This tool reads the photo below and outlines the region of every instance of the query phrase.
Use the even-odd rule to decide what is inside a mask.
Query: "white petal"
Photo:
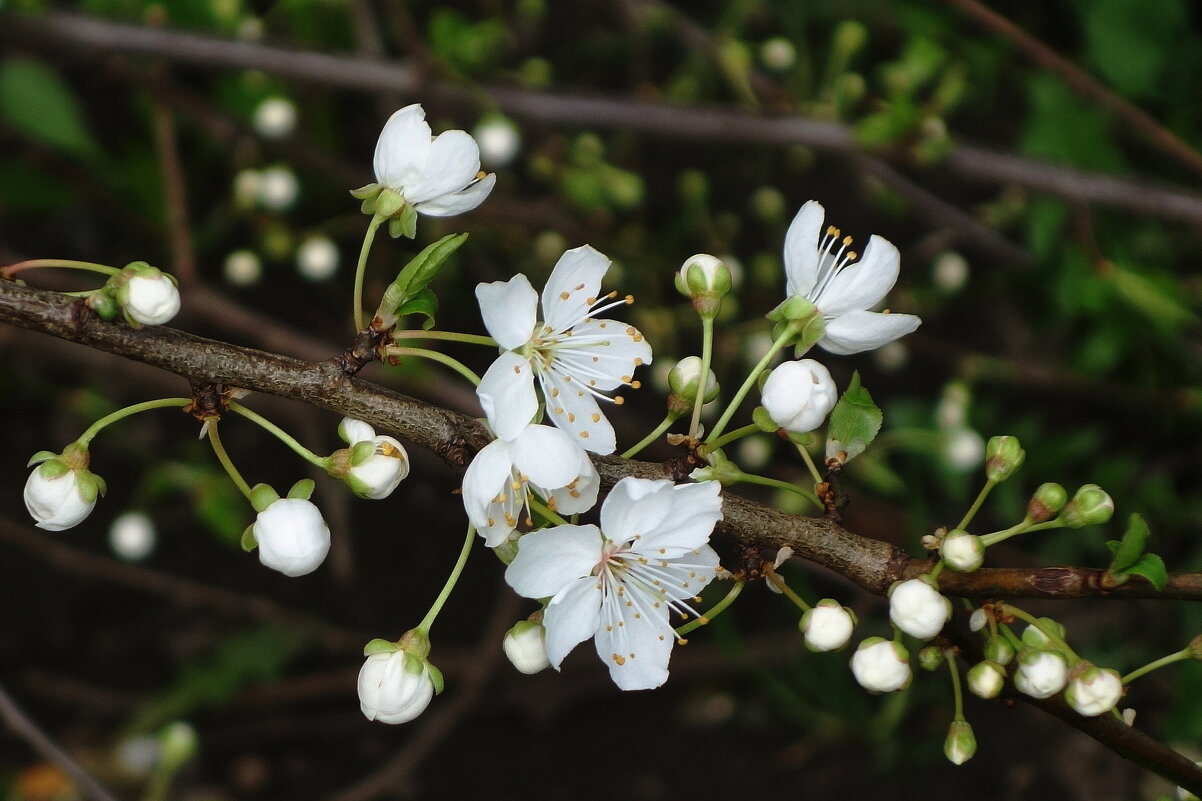
[[[546,632],[545,646],[548,659],[557,670],[564,658],[576,645],[594,635],[598,627],[601,594],[596,577],[588,576],[574,581],[554,597],[546,609],[543,621]]]
[[[401,190],[408,184],[419,180],[431,146],[431,131],[425,120],[425,112],[420,104],[414,104],[395,111],[385,125],[376,146],[374,157],[374,171],[378,183],[391,188]]]
[[[497,495],[504,493],[512,477],[512,461],[508,443],[501,440],[494,440],[482,449],[475,457],[465,472],[462,487],[463,502],[470,521],[484,538],[489,548],[499,545],[512,530],[500,516],[493,502]],[[490,526],[490,516],[493,521]]]
[[[567,486],[551,490],[544,495],[545,498],[554,498],[557,511],[563,514],[578,514],[591,510],[596,503],[599,492],[600,480],[597,472],[585,451],[578,449],[580,460],[576,480]]]
[[[669,611],[666,604],[656,602],[656,598],[631,585],[626,585],[624,594],[611,593],[601,608],[595,643],[598,655],[608,667],[613,681],[622,690],[652,689],[663,684],[668,677],[668,664],[675,637],[669,622]]]
[[[653,587],[660,601],[694,601],[708,583],[716,577],[720,561],[716,552],[707,544],[676,557],[659,559],[630,555],[624,557],[628,560],[635,559],[644,573],[654,575]],[[640,560],[647,559],[646,565]]]
[[[521,347],[531,339],[536,322],[538,296],[526,276],[519,273],[508,281],[477,284],[476,295],[486,329],[502,348],[511,349]]]
[[[558,429],[543,425],[528,425],[511,443],[514,464],[519,471],[537,485],[546,488],[562,488],[577,477],[581,464],[580,455],[582,450],[570,436]]]
[[[567,251],[561,256],[550,275],[542,293],[543,320],[554,332],[561,332],[582,321],[598,298],[603,277],[610,264],[609,258],[589,246],[585,245]]]
[[[865,311],[851,311],[827,322],[825,336],[817,343],[828,352],[839,355],[847,355],[877,348],[916,330],[922,322],[918,316],[904,314],[889,314]]]
[[[496,175],[491,173],[471,183],[465,188],[453,193],[444,195],[414,205],[421,214],[432,217],[445,217],[454,216],[475,209],[488,197],[496,183]]]
[[[370,440],[375,437],[375,432],[372,426],[365,422],[348,417],[344,417],[339,426],[339,434],[349,445],[353,445],[361,441]]]
[[[530,423],[538,408],[538,402],[534,387],[533,369],[525,357],[512,350],[501,354],[484,375],[476,391],[489,423],[496,435],[502,439],[511,440],[521,433]]]
[[[518,555],[505,571],[506,582],[520,595],[530,598],[542,598],[554,596],[577,579],[588,576],[601,558],[602,538],[599,529],[591,524],[586,526],[563,525],[526,534],[519,541]]]
[[[652,363],[652,350],[644,336],[634,327],[621,321],[600,319],[580,322],[561,341],[569,347],[556,347],[555,360],[557,368],[583,381],[595,390],[608,391],[632,382],[637,367]]]
[[[604,456],[611,453],[616,449],[616,437],[613,427],[601,411],[596,399],[591,393],[582,388],[581,382],[555,370],[539,372],[548,415],[557,427],[567,432],[585,449]]]
[[[670,557],[702,547],[708,542],[716,523],[723,518],[720,481],[706,481],[699,483],[674,486],[669,496],[671,502],[670,511],[662,523],[646,531],[637,548],[639,552],[649,555],[655,553]]]
[[[879,303],[896,283],[900,265],[900,256],[896,247],[886,239],[873,235],[859,261],[850,263],[834,275],[815,302],[825,316],[836,317],[849,311],[869,309]]]
[[[816,201],[812,200],[804,204],[792,222],[786,235],[783,257],[786,276],[786,295],[791,296],[809,297],[815,286],[818,276],[820,261],[818,249],[825,213],[823,206]]]
[[[662,524],[672,511],[672,482],[666,479],[656,480],[627,477],[617,482],[603,504],[600,513],[601,528],[607,539],[617,542],[626,542],[638,536],[645,536]]]
[[[415,204],[433,200],[462,190],[475,180],[480,168],[478,147],[474,139],[463,130],[448,130],[436,137],[430,145],[420,180],[407,187],[405,191],[406,199]]]

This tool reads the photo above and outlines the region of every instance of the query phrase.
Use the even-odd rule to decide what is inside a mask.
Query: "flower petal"
[[[567,432],[585,449],[604,456],[611,453],[616,449],[616,435],[612,426],[600,409],[595,396],[570,376],[555,369],[539,372],[539,377],[546,403],[547,414],[555,425]]]
[[[555,596],[579,578],[589,577],[601,557],[602,537],[599,529],[593,525],[563,525],[529,533],[520,538],[518,554],[505,571],[506,582],[520,595],[530,598],[542,598]]]
[[[850,263],[833,275],[819,296],[812,299],[826,317],[837,317],[849,311],[857,311],[869,309],[879,303],[896,283],[900,266],[900,254],[893,244],[879,236],[873,235],[859,261]]]
[[[513,462],[518,471],[537,485],[548,488],[562,488],[577,477],[581,464],[580,456],[582,449],[569,435],[559,429],[544,425],[528,425],[511,443]]]
[[[546,608],[543,621],[546,632],[545,647],[548,660],[557,670],[565,656],[577,645],[595,634],[598,628],[599,612],[602,595],[596,577],[587,576],[575,580],[554,597]]]
[[[668,676],[668,664],[675,636],[670,624],[668,606],[635,586],[619,583],[620,591],[610,592],[601,608],[595,642],[598,655],[609,668],[611,678],[621,690],[653,689],[663,684]]]
[[[462,190],[475,180],[480,169],[478,145],[470,135],[461,130],[448,130],[436,137],[429,147],[424,166],[419,180],[406,187],[404,195],[408,201],[415,204],[433,200]]]
[[[610,264],[609,258],[587,245],[565,251],[551,272],[542,294],[543,321],[556,333],[564,331],[585,319],[598,298],[602,280]]]
[[[672,481],[665,479],[655,480],[626,477],[616,483],[601,508],[600,517],[601,528],[608,540],[623,543],[650,533],[665,521],[673,510],[672,495]]]
[[[508,281],[477,284],[475,292],[485,327],[502,348],[511,349],[521,347],[531,339],[536,322],[538,296],[526,276],[519,273]]]
[[[669,512],[661,523],[644,531],[636,550],[647,555],[654,553],[669,558],[699,548],[708,543],[714,527],[723,517],[722,511],[721,484],[716,481],[706,481],[701,483],[672,486],[671,493],[664,493],[670,501]]]
[[[914,315],[870,312],[866,311],[850,311],[832,320],[827,321],[825,335],[817,344],[829,352],[838,355],[847,355],[877,348],[916,330],[921,323],[920,318]]]
[[[489,548],[499,546],[515,527],[504,519],[504,504],[494,502],[498,495],[505,495],[512,478],[512,461],[509,444],[502,440],[495,440],[483,448],[474,458],[464,474],[462,493],[465,510],[470,520]]]
[[[511,441],[527,427],[538,410],[538,402],[534,387],[534,372],[528,360],[519,353],[508,351],[501,354],[485,373],[476,392],[491,427],[498,437]]]
[[[475,181],[458,191],[415,204],[416,209],[422,214],[432,217],[445,217],[454,216],[475,209],[488,197],[496,183],[496,176],[493,172]]]
[[[811,200],[804,204],[790,225],[786,235],[783,257],[786,276],[786,295],[791,296],[809,297],[814,288],[818,278],[820,259],[818,248],[825,212],[823,206],[815,200]]]
[[[556,510],[562,514],[578,514],[588,511],[595,506],[599,492],[600,481],[599,476],[588,455],[583,449],[577,449],[581,460],[576,479],[566,486],[548,491],[543,496],[549,500],[554,499]]]
[[[431,131],[425,120],[425,112],[420,104],[412,104],[394,112],[384,126],[376,146],[373,162],[375,175],[378,183],[400,191],[411,183],[420,181],[431,145]]]
[[[652,350],[642,333],[629,324],[613,320],[591,319],[579,323],[572,328],[571,333],[560,340],[562,344],[555,349],[555,365],[559,370],[586,382],[590,388],[602,391],[609,391],[625,384],[631,384],[637,367],[648,364],[652,361]]]

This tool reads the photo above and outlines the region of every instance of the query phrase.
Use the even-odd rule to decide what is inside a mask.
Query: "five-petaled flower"
[[[787,281],[786,290],[789,297],[804,297],[813,303],[825,321],[825,334],[817,344],[833,354],[846,355],[877,348],[917,329],[921,321],[915,315],[872,312],[868,310],[882,301],[897,280],[900,260],[897,248],[881,237],[872,235],[861,257],[849,249],[852,243],[851,237],[841,237],[838,229],[832,226],[822,230],[825,214],[823,206],[812,200],[803,205],[788,229],[783,253]]]
[[[718,556],[708,544],[714,525],[722,518],[719,482],[713,481],[685,485],[628,477],[618,482],[600,509],[600,525],[563,525],[530,533],[520,538],[518,554],[506,571],[506,581],[521,595],[531,598],[550,598],[544,616],[547,658],[557,670],[567,653],[584,640],[594,636],[596,649],[618,687],[627,690],[658,688],[667,679],[669,658],[676,636],[670,622],[670,611],[688,613],[702,588],[720,571]]]
[[[486,328],[504,351],[485,374],[476,392],[498,437],[511,440],[534,418],[539,406],[534,384],[536,376],[541,386],[547,411],[555,425],[573,435],[586,450],[600,454],[611,454],[616,446],[615,431],[598,406],[598,398],[610,399],[605,393],[624,385],[638,386],[632,375],[638,366],[652,362],[652,350],[638,329],[614,320],[596,319],[592,315],[632,301],[629,297],[615,300],[616,292],[599,298],[600,283],[611,262],[607,257],[587,245],[566,251],[553,269],[541,296],[542,320],[538,320],[539,297],[523,273],[507,281],[477,285],[476,293]]]

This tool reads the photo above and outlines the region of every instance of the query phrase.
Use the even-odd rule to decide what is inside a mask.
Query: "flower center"
[[[853,242],[852,236],[841,236],[841,231],[833,226],[828,226],[818,248],[819,256],[818,274],[814,289],[809,299],[818,305],[822,295],[835,275],[847,266],[858,259],[859,253],[849,249]]]

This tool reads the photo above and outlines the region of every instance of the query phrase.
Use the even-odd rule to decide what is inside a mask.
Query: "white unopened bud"
[[[1006,674],[1005,668],[995,662],[987,660],[977,664],[970,668],[967,674],[967,684],[970,692],[983,699],[992,699],[999,695],[1003,687]]]
[[[180,295],[174,278],[143,262],[134,262],[127,266],[117,275],[110,279],[111,285],[115,287],[117,302],[128,320],[135,324],[160,325],[170,321],[180,310]]]
[[[261,563],[288,576],[295,577],[311,573],[323,562],[330,548],[330,531],[318,508],[308,500],[293,498],[280,498],[259,513],[252,527]]]
[[[546,654],[545,643],[545,629],[541,623],[529,620],[519,622],[506,633],[502,643],[504,652],[508,659],[519,672],[530,675],[537,673],[551,666]]]
[[[324,236],[313,236],[306,239],[299,247],[296,254],[296,267],[301,276],[309,280],[317,282],[326,280],[334,276],[338,269],[340,261],[340,255],[337,247],[332,240]]]
[[[1065,657],[1057,651],[1041,650],[1031,650],[1020,654],[1014,680],[1016,688],[1022,693],[1038,699],[1047,698],[1061,691],[1067,682],[1068,666]]]
[[[297,120],[297,110],[295,105],[288,99],[281,97],[270,97],[261,102],[254,112],[253,125],[256,131],[263,137],[273,139],[281,139],[290,135],[295,128]]]
[[[852,613],[833,599],[823,599],[804,614],[800,623],[806,645],[811,651],[820,652],[840,650],[848,643],[853,632],[855,621]]]
[[[931,639],[941,631],[944,625],[951,618],[952,608],[950,601],[928,582],[920,578],[915,578],[894,585],[889,592],[890,606],[890,619],[899,629],[919,639]]]
[[[154,549],[157,537],[154,525],[149,516],[139,511],[128,511],[119,515],[112,521],[109,531],[109,541],[111,549],[120,558],[127,561],[139,561],[147,557]]]
[[[249,250],[240,249],[230,253],[226,258],[223,267],[223,275],[226,281],[235,286],[250,286],[259,281],[262,275],[262,265],[258,255]]]
[[[1071,669],[1072,676],[1065,694],[1066,701],[1082,716],[1093,717],[1112,710],[1122,697],[1124,690],[1121,678],[1118,672],[1112,669],[1099,668],[1083,660]]]
[[[354,444],[351,449],[350,466],[344,479],[358,497],[369,499],[382,499],[388,497],[408,474],[410,469],[406,451],[399,441],[387,435],[376,435],[370,439]]]
[[[276,166],[264,169],[259,176],[258,199],[262,206],[272,211],[282,212],[290,208],[296,201],[299,195],[300,187],[295,173],[289,168],[285,166]]]
[[[949,251],[940,255],[935,259],[932,270],[933,283],[940,289],[949,294],[957,292],[965,286],[969,277],[969,266],[967,261],[960,253]]]
[[[879,637],[870,637],[861,642],[851,660],[851,668],[858,683],[867,690],[876,693],[890,692],[902,689],[909,685],[912,675],[908,660],[910,655],[903,645]]]
[[[970,724],[963,719],[951,722],[944,746],[944,752],[947,759],[956,765],[960,765],[972,758],[976,754],[977,744],[973,730]]]
[[[521,136],[517,125],[509,118],[495,113],[483,119],[471,133],[479,146],[481,164],[487,166],[497,168],[506,166],[512,162],[521,149]]]
[[[29,462],[30,466],[37,465],[27,480],[23,495],[27,509],[36,522],[36,526],[45,530],[59,531],[71,528],[83,521],[91,512],[105,489],[103,480],[88,470],[89,454],[86,447],[73,444],[65,449],[62,454],[39,452]]]
[[[410,721],[420,715],[427,708],[435,693],[435,685],[431,675],[429,663],[403,650],[375,653],[368,655],[358,675],[358,692],[362,712],[368,719],[390,724],[398,724]]]
[[[792,433],[806,433],[819,427],[833,408],[837,400],[837,388],[827,369],[815,360],[805,359],[783,363],[773,370],[763,386],[762,403],[772,421],[781,428]]]
[[[945,564],[951,569],[961,572],[971,572],[977,570],[983,563],[985,552],[985,546],[980,536],[972,534],[962,530],[954,530],[944,537],[940,546],[940,555]]]

